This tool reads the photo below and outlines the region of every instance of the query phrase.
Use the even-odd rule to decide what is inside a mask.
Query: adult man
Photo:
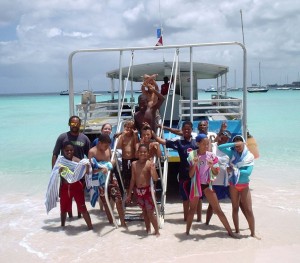
[[[55,164],[56,161],[59,154],[62,154],[63,146],[64,142],[70,141],[74,147],[74,156],[80,159],[80,160],[84,158],[84,156],[88,156],[88,152],[90,148],[90,141],[88,137],[82,133],[80,133],[80,129],[81,121],[79,117],[77,116],[70,116],[68,124],[70,128],[70,131],[60,134],[58,138],[57,139],[53,152],[52,161],[52,169]],[[72,211],[69,212],[69,217],[72,217]],[[78,214],[78,218],[82,215]]]

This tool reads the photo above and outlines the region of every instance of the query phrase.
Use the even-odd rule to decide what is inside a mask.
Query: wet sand
[[[94,227],[93,231],[88,231],[83,219],[68,219],[64,230],[60,226],[59,207],[54,208],[47,216],[45,211],[43,194],[31,195],[6,195],[1,197],[0,202],[1,219],[0,238],[1,243],[0,252],[0,262],[85,262],[89,261],[104,262],[198,262],[202,260],[215,260],[222,262],[298,262],[300,253],[300,216],[299,207],[300,193],[290,189],[274,189],[274,187],[264,185],[257,179],[251,182],[254,215],[256,220],[256,232],[261,241],[249,236],[250,232],[245,218],[240,214],[240,226],[241,232],[238,239],[230,238],[218,218],[214,215],[209,226],[194,220],[189,237],[185,233],[185,225],[183,221],[182,206],[179,200],[167,202],[165,220],[160,237],[146,234],[143,221],[128,221],[128,230],[121,227],[117,228],[107,223],[105,213],[100,211],[97,204],[95,209],[87,203]],[[227,201],[220,204],[232,227],[231,210],[231,203]],[[204,203],[203,220],[205,220],[205,214],[208,203]],[[77,208],[73,208],[74,214]]]

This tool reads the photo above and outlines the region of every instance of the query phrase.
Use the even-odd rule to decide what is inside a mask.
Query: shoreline
[[[181,202],[167,202],[166,207],[165,223],[160,231],[160,237],[146,234],[143,221],[134,221],[128,222],[128,231],[120,227],[116,228],[108,223],[104,212],[100,212],[98,204],[92,209],[88,202],[87,206],[95,229],[89,232],[83,219],[68,219],[64,230],[60,228],[59,206],[55,208],[47,215],[44,203],[44,194],[38,193],[33,195],[12,193],[1,196],[0,201],[1,235],[0,262],[16,262],[21,260],[27,262],[83,262],[87,260],[101,260],[105,262],[140,262],[142,258],[144,262],[197,262],[202,259],[222,260],[224,262],[250,262],[298,262],[300,243],[300,229],[297,225],[300,221],[300,194],[298,190],[299,181],[285,185],[280,185],[276,188],[272,185],[266,184],[265,177],[273,174],[266,174],[263,167],[258,167],[250,184],[253,203],[253,209],[256,222],[256,234],[263,239],[258,240],[249,236],[250,232],[246,220],[240,212],[240,226],[241,232],[240,239],[230,238],[218,218],[213,214],[210,226],[193,221],[190,236],[185,235],[185,222],[183,222],[182,206]],[[233,229],[230,201],[221,201],[221,206]],[[205,200],[203,207],[202,221],[204,221],[207,204]],[[72,210],[76,214],[75,203]]]

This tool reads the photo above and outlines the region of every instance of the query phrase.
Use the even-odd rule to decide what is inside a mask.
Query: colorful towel
[[[202,195],[201,185],[199,169],[199,165],[197,165],[195,171],[194,175],[191,179],[191,185],[189,199],[192,200],[194,199],[192,198],[201,197]],[[187,159],[191,167],[192,164],[193,166],[193,161],[194,159],[197,155],[197,150],[190,151]]]
[[[208,184],[210,189],[212,189],[212,184],[215,179],[216,179],[217,175],[214,175],[208,164],[207,160],[209,160],[213,161],[213,167],[218,168],[219,168],[218,159],[214,154],[210,152],[206,152],[204,155],[198,156],[197,150],[195,150],[190,152],[188,157],[187,159],[190,165],[193,165],[193,161],[195,157],[198,157],[199,159],[198,163],[195,169],[195,173],[193,177],[191,179],[190,199],[191,200],[196,197],[202,197],[201,183],[206,184]]]
[[[86,173],[86,164],[90,164],[88,159],[82,159],[79,163],[68,160],[64,156],[59,156],[57,159],[55,164],[50,175],[50,180],[48,184],[48,188],[47,188],[45,204],[47,213],[52,209],[56,207],[59,195],[59,178],[60,174],[59,171],[62,166],[63,169],[61,176],[66,179],[68,183],[73,183],[78,181],[84,177]],[[89,173],[91,173],[91,169],[90,167]]]
[[[90,195],[90,202],[93,208],[95,205],[100,195],[100,192],[99,187],[104,187],[108,173],[109,170],[112,170],[113,167],[111,162],[105,161],[99,161],[99,162],[94,158],[92,158],[91,161],[93,170],[96,169],[106,168],[108,172],[103,172],[101,171],[97,173],[93,173],[89,174],[86,178],[86,186]]]

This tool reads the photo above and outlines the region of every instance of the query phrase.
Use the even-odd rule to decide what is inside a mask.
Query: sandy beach
[[[186,236],[182,213],[181,201],[167,202],[165,220],[160,237],[145,234],[144,222],[136,221],[128,222],[128,230],[120,227],[116,228],[108,224],[104,212],[100,212],[98,205],[94,209],[87,203],[94,227],[94,231],[86,231],[86,226],[83,219],[69,219],[64,230],[60,228],[59,207],[54,208],[47,216],[45,209],[43,194],[33,195],[7,195],[1,198],[1,235],[0,262],[83,262],[87,261],[108,262],[198,262],[202,259],[213,260],[224,262],[297,262],[300,254],[300,220],[299,205],[300,195],[298,189],[299,185],[291,183],[287,185],[285,190],[274,185],[265,185],[264,178],[255,176],[251,183],[253,206],[256,222],[256,231],[261,240],[250,237],[247,223],[244,217],[240,215],[240,226],[241,232],[238,239],[229,238],[218,218],[214,215],[209,226],[202,223],[193,222],[190,236]],[[231,210],[231,205],[228,200],[220,204],[232,227]],[[255,172],[256,175],[267,175],[263,167],[258,167]],[[281,172],[268,169],[268,176]],[[205,201],[202,221],[204,219],[207,206]]]

